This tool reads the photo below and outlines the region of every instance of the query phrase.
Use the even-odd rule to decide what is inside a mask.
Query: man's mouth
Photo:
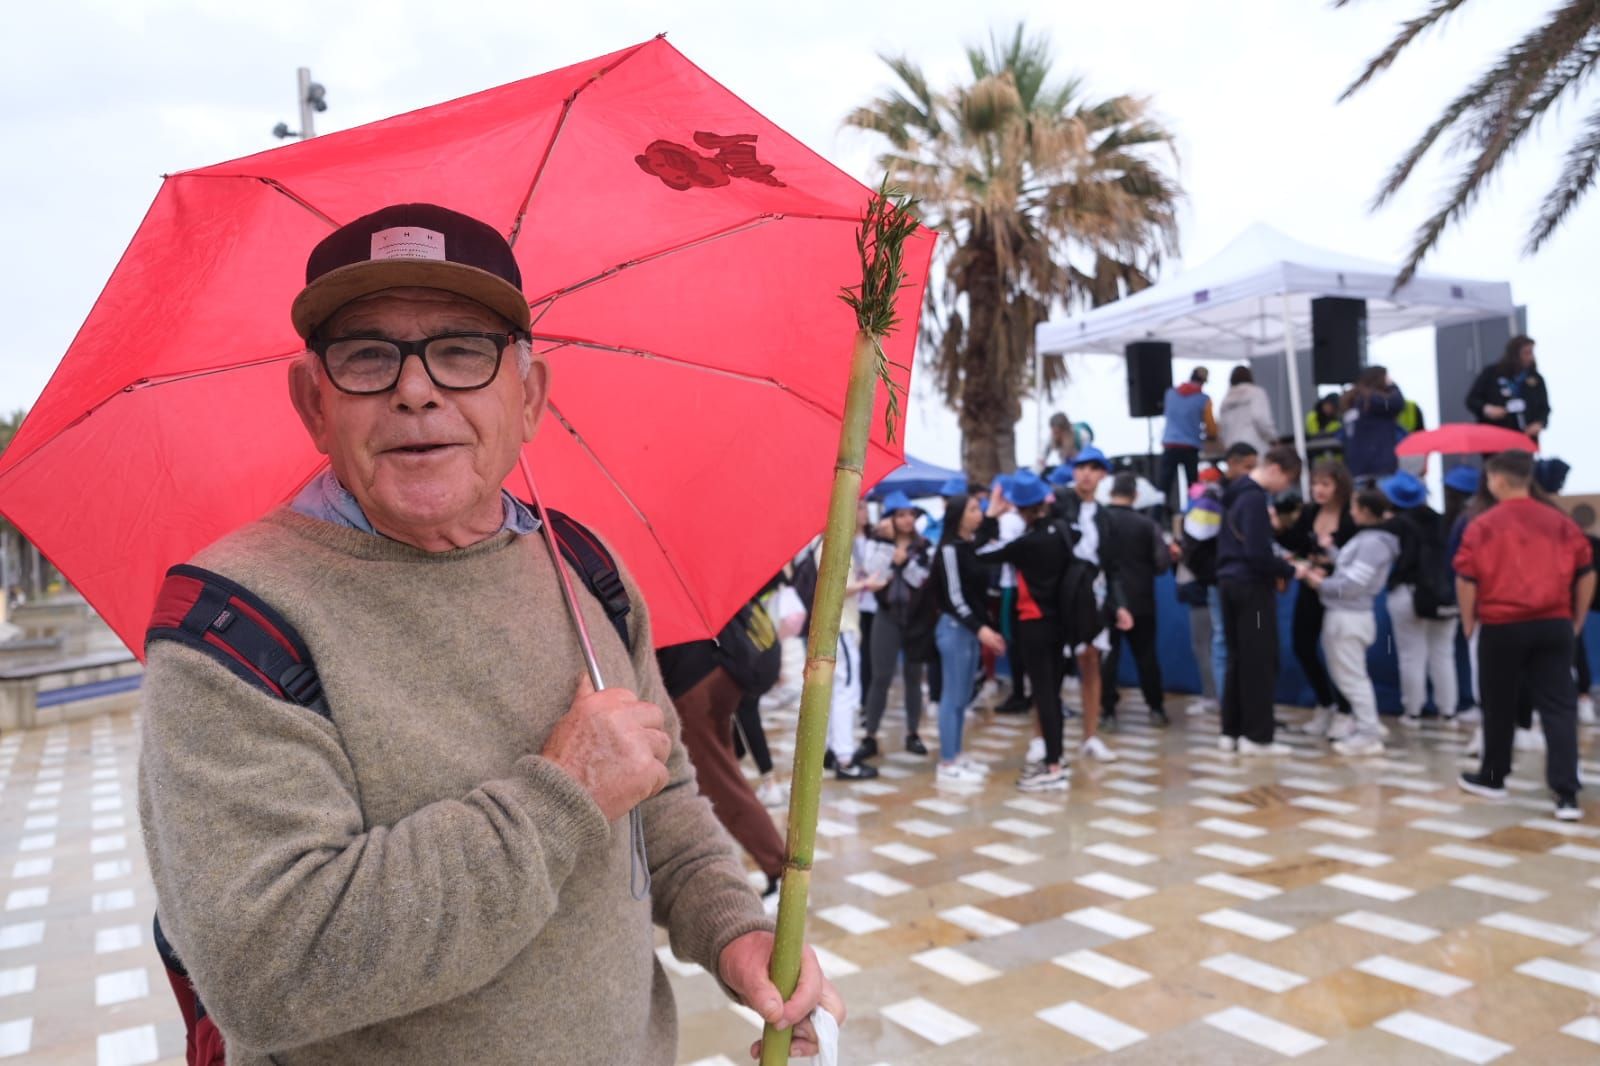
[[[448,443],[423,443],[397,446],[386,450],[393,453],[421,455],[437,452],[455,446]]]

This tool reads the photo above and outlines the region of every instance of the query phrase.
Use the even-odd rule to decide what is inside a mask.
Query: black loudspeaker
[[[1337,297],[1312,299],[1313,373],[1315,383],[1344,385],[1354,382],[1367,363],[1367,309],[1365,300]]]
[[[1132,342],[1124,347],[1127,367],[1129,412],[1131,417],[1140,418],[1156,417],[1163,413],[1165,392],[1172,386],[1172,347],[1170,343],[1159,341]]]

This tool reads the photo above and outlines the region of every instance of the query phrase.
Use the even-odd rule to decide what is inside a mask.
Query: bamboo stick
[[[894,385],[890,378],[880,340],[896,327],[895,298],[905,277],[900,263],[903,244],[918,229],[910,202],[892,200],[886,188],[881,188],[864,215],[856,240],[864,269],[861,287],[841,294],[858,318],[849,381],[811,620],[793,767],[785,865],[770,976],[786,1002],[795,992],[802,964],[805,927],[839,628],[852,558],[857,503],[860,498],[871,418],[875,406],[877,381],[883,380],[889,388],[888,431],[892,440],[899,407]],[[787,1066],[793,1031],[777,1031],[769,1024],[764,1027],[761,1066]]]

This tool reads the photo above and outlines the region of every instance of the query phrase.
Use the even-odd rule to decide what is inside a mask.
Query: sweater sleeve
[[[222,1029],[246,1047],[269,1052],[321,1040],[456,998],[492,980],[544,928],[580,853],[605,846],[611,830],[599,808],[565,772],[537,755],[520,758],[508,774],[456,799],[432,803],[390,825],[365,825],[355,776],[333,725],[321,716],[258,691],[200,652],[164,641],[152,646],[145,682],[139,793],[144,836],[165,929]]]
[[[641,699],[663,709],[672,746],[668,761],[669,781],[663,790],[640,805],[652,886],[654,922],[666,928],[674,956],[701,966],[720,980],[718,964],[723,947],[746,932],[776,928],[746,878],[731,839],[714,816],[710,803],[698,790],[694,769],[682,744],[680,724],[655,662],[649,615],[643,598],[627,573],[623,577],[634,605],[631,617],[632,659]]]
[[[1497,377],[1496,366],[1489,366],[1479,373],[1464,399],[1464,404],[1477,420],[1486,421],[1483,411],[1485,406],[1499,398],[1494,389],[1494,383]]]
[[[1276,440],[1278,435],[1268,395],[1264,389],[1257,388],[1252,394],[1252,413],[1256,430],[1269,445]]]
[[[1396,555],[1396,545],[1386,538],[1373,536],[1363,536],[1355,543],[1353,556],[1347,560],[1341,557],[1339,566],[1322,584],[1320,592],[1324,600],[1336,599],[1374,597],[1383,590]]]
[[[985,624],[985,619],[977,613],[967,601],[963,585],[959,549],[955,542],[947,542],[939,548],[935,564],[940,568],[949,607],[959,622],[976,634]]]
[[[1203,421],[1206,441],[1216,441],[1220,435],[1214,413],[1212,400],[1207,396],[1203,409]]]

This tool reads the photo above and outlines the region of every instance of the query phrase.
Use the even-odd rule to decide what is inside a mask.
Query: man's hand
[[[842,999],[832,984],[824,978],[814,952],[808,946],[804,951],[799,979],[793,996],[786,1004],[768,975],[775,935],[765,931],[753,931],[731,941],[720,953],[718,971],[724,983],[739,995],[742,1002],[779,1030],[794,1027],[791,1055],[796,1058],[813,1057],[817,1051],[815,1033],[809,1019],[812,1012],[819,1004],[842,1025],[846,1014]],[[760,1041],[751,1048],[752,1059],[760,1058]]]
[[[997,654],[1004,654],[1006,650],[1006,643],[1004,638],[999,632],[988,626],[983,626],[979,631],[977,636],[981,646]]]
[[[1482,410],[1483,416],[1488,419],[1495,420],[1501,419],[1505,417],[1507,413],[1507,409],[1502,405],[1485,404]]]
[[[1130,611],[1126,608],[1117,608],[1115,615],[1115,625],[1118,630],[1126,632],[1131,630],[1134,625],[1134,619]]]
[[[615,821],[664,788],[670,778],[666,763],[672,747],[661,708],[640,701],[633,692],[618,687],[596,692],[586,673],[581,677],[574,703],[552,731],[541,754],[557,765],[587,791],[608,821]]]
[[[1532,439],[1537,440],[1541,434],[1544,427],[1543,423],[1537,422],[1531,422],[1525,428],[1525,433]]]

